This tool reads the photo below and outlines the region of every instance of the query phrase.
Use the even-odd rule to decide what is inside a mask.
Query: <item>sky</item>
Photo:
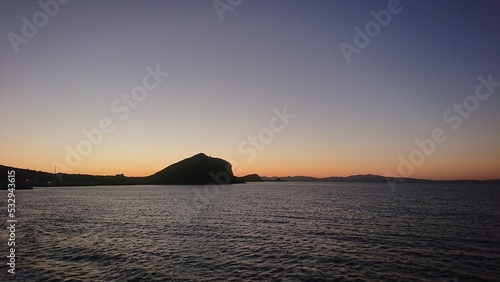
[[[496,1],[281,1],[247,0],[185,1],[112,1],[14,0],[0,3],[0,164],[51,172],[138,176],[149,175],[173,163],[201,152],[228,160],[237,176],[254,173],[264,176],[306,175],[319,177],[370,174],[435,179],[500,179],[500,3]]]

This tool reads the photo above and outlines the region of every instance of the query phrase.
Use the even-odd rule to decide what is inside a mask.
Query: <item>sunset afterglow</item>
[[[347,1],[246,1],[221,17],[215,12],[211,1],[125,1],[116,6],[116,1],[75,1],[59,6],[58,12],[25,43],[13,42],[11,32],[22,37],[24,16],[30,21],[41,7],[34,1],[6,1],[1,3],[0,92],[1,164],[40,171],[108,175],[147,176],[179,160],[201,153],[231,161],[236,175],[286,176],[303,175],[319,177],[370,174],[435,179],[500,179],[500,55],[498,1],[471,2],[459,6],[453,1],[401,1],[391,14],[390,22],[347,59],[340,46],[342,42],[355,46],[357,27],[364,33],[366,24],[378,20],[370,12],[388,9],[388,1],[353,2]]]

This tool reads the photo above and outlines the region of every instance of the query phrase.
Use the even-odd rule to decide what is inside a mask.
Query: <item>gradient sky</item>
[[[243,1],[220,19],[211,1],[73,1],[59,7],[59,11],[26,43],[20,44],[16,54],[8,36],[12,32],[22,37],[23,16],[33,23],[33,15],[42,10],[37,1],[0,1],[0,138],[0,164],[52,172],[56,161],[70,169],[58,168],[59,172],[140,176],[149,175],[172,163],[200,152],[230,160],[237,175],[256,173],[266,176],[308,175],[321,177],[333,175],[372,174],[399,176],[400,156],[406,159],[418,148],[413,140],[429,138],[434,128],[441,128],[448,137],[407,176],[436,179],[477,179],[500,178],[500,87],[492,93],[455,129],[456,122],[444,121],[443,114],[475,93],[479,75],[500,82],[500,5],[498,1],[400,1],[401,13],[392,15],[390,22],[348,64],[339,46],[343,42],[354,45],[354,27],[364,28],[373,18],[369,11],[387,9],[388,1]],[[170,75],[123,119],[111,107],[113,101],[142,83],[147,66],[157,67]],[[68,146],[74,149],[86,138],[81,131],[97,128],[103,118],[109,118],[114,126],[78,165],[70,166],[66,160]],[[275,114],[272,109],[284,109],[297,116],[252,156],[248,138],[266,131]]]

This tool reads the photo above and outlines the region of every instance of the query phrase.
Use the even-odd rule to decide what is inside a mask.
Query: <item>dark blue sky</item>
[[[58,4],[59,11],[26,42],[13,46],[13,34],[22,37],[23,17],[32,23],[34,14],[44,10],[36,1],[1,1],[0,6],[1,19],[0,62],[0,129],[10,134],[0,140],[2,155],[0,163],[51,171],[55,163],[66,165],[66,171],[93,173],[125,173],[129,175],[147,175],[170,163],[201,151],[238,163],[242,174],[256,172],[265,175],[309,174],[318,176],[366,173],[397,174],[401,156],[407,159],[416,148],[414,140],[429,138],[433,129],[443,128],[448,138],[414,170],[411,176],[434,178],[477,178],[500,177],[500,89],[481,101],[456,130],[456,112],[450,113],[448,123],[443,117],[447,110],[474,94],[480,76],[500,81],[500,22],[498,1],[400,1],[398,14],[393,14],[390,21],[348,64],[339,45],[343,42],[354,46],[355,26],[362,29],[375,18],[369,12],[385,10],[392,1],[243,1],[220,19],[212,1],[74,1],[64,5]],[[170,74],[123,119],[112,107],[113,102],[141,83],[149,66]],[[68,146],[74,150],[85,137],[81,131],[98,128],[101,119],[111,119],[114,130],[103,137],[80,162],[67,163]],[[268,127],[276,109],[284,109],[297,116],[261,148],[251,145],[249,139]]]

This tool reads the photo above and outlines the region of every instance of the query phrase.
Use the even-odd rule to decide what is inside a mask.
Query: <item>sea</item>
[[[16,191],[15,274],[9,273],[8,256],[7,190],[2,193],[3,226],[0,232],[1,248],[0,281],[450,281],[500,281],[500,188],[498,184],[476,183],[399,183],[393,188],[384,183],[333,183],[264,182],[216,186],[108,186],[41,188]]]

